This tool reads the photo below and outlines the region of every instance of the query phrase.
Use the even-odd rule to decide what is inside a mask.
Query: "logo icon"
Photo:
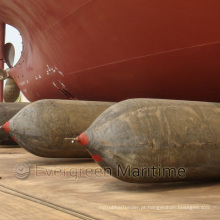
[[[25,179],[29,176],[30,172],[30,169],[27,164],[21,163],[17,164],[16,164],[14,168],[14,172],[15,176],[19,179]]]

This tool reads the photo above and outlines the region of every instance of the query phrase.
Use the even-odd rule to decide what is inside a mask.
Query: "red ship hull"
[[[106,101],[119,101],[130,98],[161,98],[220,102],[220,31],[219,27],[220,15],[220,0],[192,0],[188,1],[160,0],[156,1],[144,0],[120,0],[114,1],[92,0],[49,0],[45,1],[41,0],[0,0],[0,21],[16,27],[21,33],[23,40],[23,53],[17,65],[10,70],[10,76],[14,78],[19,87],[26,97],[31,101],[48,98],[61,99],[72,99]]]

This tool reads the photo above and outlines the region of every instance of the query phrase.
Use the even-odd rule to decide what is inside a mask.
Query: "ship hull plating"
[[[220,2],[216,0],[209,1],[205,0],[199,1],[173,1],[169,0],[156,2],[141,0],[133,1],[119,0],[115,1],[67,0],[63,2],[56,0],[43,1],[39,0],[31,1],[27,0],[17,1],[10,0],[6,1],[0,0],[0,21],[11,24],[18,29],[22,35],[24,48],[21,58],[16,66],[10,70],[10,76],[14,78],[20,89],[30,101],[49,98],[66,99],[76,99],[100,101],[119,101],[130,98],[153,98],[194,100],[220,102],[220,31],[219,27],[220,13]]]

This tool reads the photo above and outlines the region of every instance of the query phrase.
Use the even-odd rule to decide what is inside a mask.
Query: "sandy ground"
[[[0,146],[0,200],[1,204],[0,209],[0,219],[102,219],[188,219],[220,219],[220,182],[213,182],[157,184],[133,184],[122,182],[102,172],[97,164],[89,159],[54,159],[42,158],[32,155],[20,148],[7,148]],[[29,176],[25,179],[19,179],[27,174],[29,166]],[[22,163],[26,164],[17,166]]]

